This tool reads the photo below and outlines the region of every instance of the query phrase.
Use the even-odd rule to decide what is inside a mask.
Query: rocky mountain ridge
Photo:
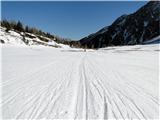
[[[151,1],[149,2],[134,13],[129,15],[122,15],[109,26],[107,26],[103,28],[97,32],[86,37],[81,39],[80,42],[82,46],[85,46],[89,48],[100,48],[110,46],[125,45],[129,45],[142,44],[142,43],[155,37],[160,35],[159,25],[160,23],[160,2],[158,1]]]

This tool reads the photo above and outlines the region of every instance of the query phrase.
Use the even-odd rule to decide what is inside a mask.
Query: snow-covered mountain
[[[99,48],[114,45],[127,45],[140,44],[149,40],[155,37],[160,35],[159,27],[160,19],[160,2],[158,1],[151,1],[134,13],[129,15],[123,15],[116,20],[113,24],[102,29],[97,32],[86,37],[80,40],[82,46],[86,46],[90,48]]]
[[[9,30],[11,31],[6,32],[6,28],[2,27],[0,27],[0,43],[3,44],[18,45],[24,46],[39,45],[54,47],[59,48],[69,48],[69,46],[67,45],[62,44],[58,43],[53,39],[48,38],[43,36],[33,34],[25,32],[20,32],[13,30]]]

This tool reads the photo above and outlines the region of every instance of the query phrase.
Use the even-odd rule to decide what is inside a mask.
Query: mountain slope
[[[10,30],[7,32],[6,33],[6,28],[2,27],[0,27],[0,43],[4,44],[17,45],[22,45],[26,46],[29,45],[27,46],[34,45],[40,45],[54,47],[59,48],[57,47],[62,48],[67,48],[65,47],[69,48],[69,46],[67,45],[62,44],[58,43],[53,39],[46,37],[38,35],[33,34],[31,33],[25,32],[21,32],[14,30]]]
[[[159,29],[160,17],[160,2],[158,1],[151,1],[134,13],[129,15],[123,15],[116,20],[113,24],[104,28],[99,31],[84,38],[80,40],[80,42],[82,46],[86,46],[90,48],[99,48],[114,45],[127,45],[140,44],[145,41],[149,40],[159,35],[160,35]]]

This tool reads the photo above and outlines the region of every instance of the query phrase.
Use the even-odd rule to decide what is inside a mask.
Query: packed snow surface
[[[107,119],[111,118],[120,119],[158,119],[158,109],[159,105],[158,94],[159,73],[158,68],[159,44],[155,44],[151,45],[143,45],[120,47],[112,47],[96,50],[88,50],[85,52],[80,49],[67,49],[38,46],[33,46],[27,47],[23,46],[19,47],[6,45],[1,45],[2,49],[2,82],[1,80],[2,99],[0,104],[2,111],[2,119],[77,119]]]

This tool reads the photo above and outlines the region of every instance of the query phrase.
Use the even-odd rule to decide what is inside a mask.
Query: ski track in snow
[[[159,108],[158,91],[158,56],[159,52],[154,50],[154,49],[158,50],[156,44],[155,47],[151,45],[146,47],[138,46],[138,49],[144,49],[145,51],[127,51],[126,49],[136,50],[136,48],[131,48],[127,47],[123,49],[111,50],[103,50],[83,52],[80,51],[76,52],[63,52],[58,49],[46,48],[33,48],[31,49],[26,47],[22,48],[10,47],[2,47],[2,81],[0,85],[2,90],[2,99],[0,105],[2,109],[2,119],[43,119],[41,118],[49,119],[107,119],[111,118],[120,119],[158,119]]]

